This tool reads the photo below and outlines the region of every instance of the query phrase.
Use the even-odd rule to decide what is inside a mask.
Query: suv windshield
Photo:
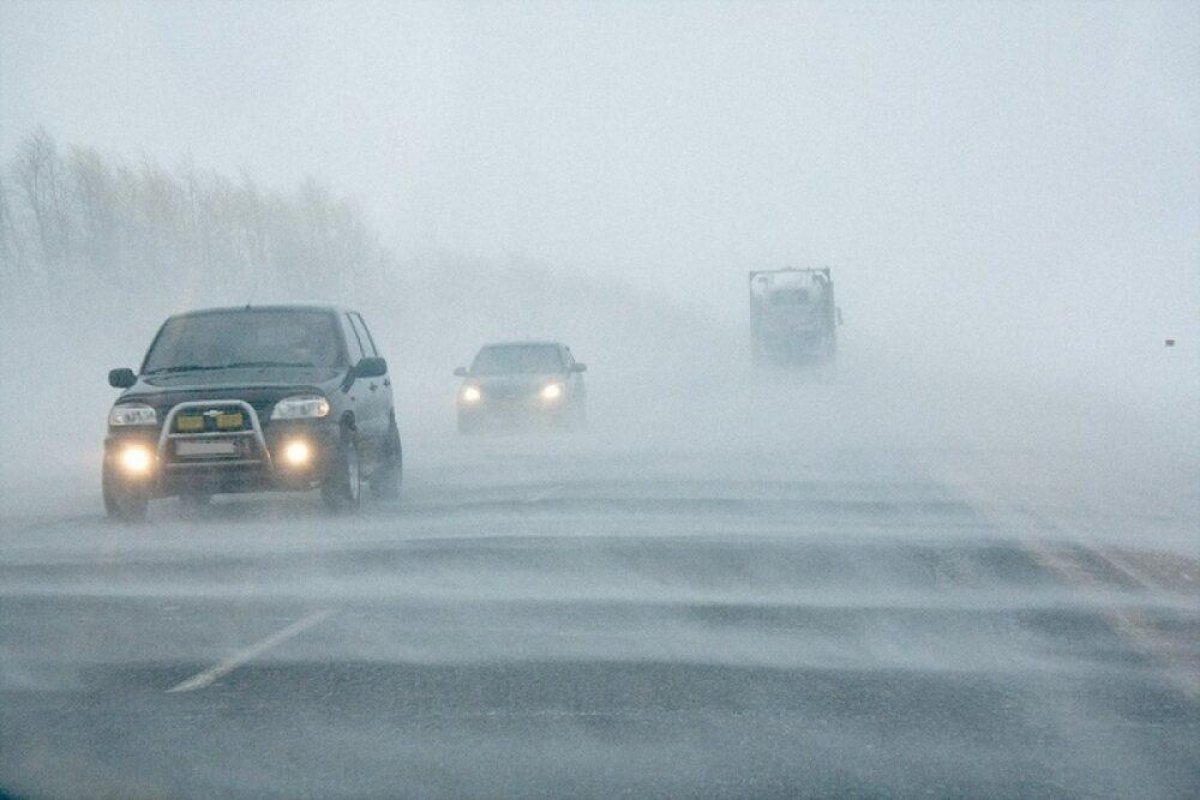
[[[333,316],[325,312],[297,310],[231,310],[174,317],[166,322],[147,355],[143,370],[144,374],[262,366],[335,367],[343,362]]]
[[[514,373],[554,373],[563,371],[563,364],[557,347],[550,345],[507,345],[484,347],[477,355],[471,368],[471,373],[480,375]]]

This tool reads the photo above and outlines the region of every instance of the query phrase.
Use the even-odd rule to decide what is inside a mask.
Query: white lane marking
[[[313,612],[248,648],[236,653],[212,667],[166,690],[169,693],[191,691],[204,688],[260,655],[321,622],[332,615],[333,611],[326,609]]]

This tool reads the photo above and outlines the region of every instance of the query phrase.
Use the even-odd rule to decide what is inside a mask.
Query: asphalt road
[[[591,433],[580,437],[435,438],[410,446],[404,499],[395,505],[368,504],[356,519],[330,518],[309,495],[223,498],[189,517],[174,502],[157,503],[145,525],[125,527],[104,521],[91,471],[42,490],[10,493],[0,518],[0,786],[16,797],[795,797],[799,796],[1200,797],[1200,560],[1194,546],[1195,497],[1160,503],[1145,486],[1114,515],[1098,482],[1093,500],[1003,471],[1002,459],[961,449],[872,446],[869,440],[811,450],[724,441],[703,448],[616,446]]]

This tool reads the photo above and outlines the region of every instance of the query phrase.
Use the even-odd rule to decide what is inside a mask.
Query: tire
[[[331,512],[348,514],[356,512],[361,504],[361,492],[362,486],[359,454],[352,430],[345,430],[342,436],[332,465],[321,486],[321,493],[324,504]]]
[[[102,473],[102,491],[105,510],[108,518],[124,522],[132,522],[144,519],[147,511],[149,499],[148,492],[127,485],[106,466]]]
[[[370,478],[370,490],[372,497],[383,500],[394,500],[399,498],[401,492],[403,461],[403,454],[401,441],[398,428],[393,417],[390,423],[387,443],[385,447],[385,461]]]

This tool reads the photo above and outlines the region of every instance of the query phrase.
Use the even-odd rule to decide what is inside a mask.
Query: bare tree
[[[148,158],[135,167],[85,147],[71,147],[64,162],[53,139],[41,129],[22,142],[7,169],[12,181],[0,180],[0,293],[7,294],[17,280],[30,292],[53,292],[92,303],[91,292],[100,287],[124,293],[132,286],[185,285],[207,280],[252,289],[272,283],[335,300],[354,295],[393,267],[355,203],[337,197],[315,179],[307,178],[291,194],[263,188],[246,172],[236,182],[215,172],[200,172],[189,158],[171,172]]]
[[[24,250],[22,241],[15,224],[9,198],[8,182],[0,174],[0,285],[10,288],[5,294],[14,290],[24,270]]]
[[[25,206],[32,218],[45,281],[55,283],[70,246],[69,230],[62,207],[63,190],[61,176],[62,169],[55,141],[44,129],[39,129],[21,143],[13,170],[18,187],[23,197]]]
[[[97,151],[89,148],[72,147],[68,160],[72,206],[76,218],[75,227],[78,231],[77,268],[85,272],[98,282],[112,278],[117,271],[119,236],[119,196],[112,170]]]

